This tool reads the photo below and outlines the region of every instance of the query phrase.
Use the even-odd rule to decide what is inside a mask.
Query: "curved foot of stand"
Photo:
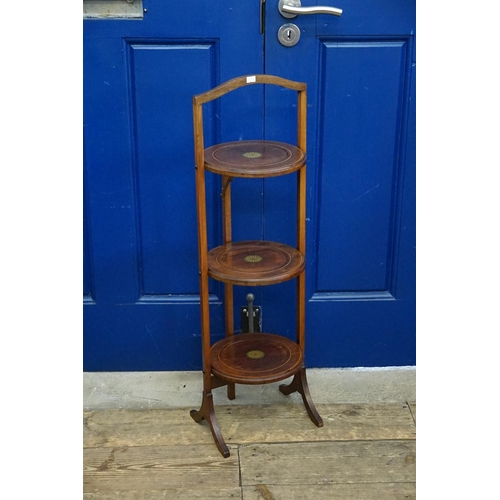
[[[301,395],[308,414],[311,420],[316,426],[321,427],[323,426],[323,421],[315,407],[310,394],[306,376],[305,368],[303,368],[298,372],[296,373],[291,383],[287,385],[283,384],[279,386],[279,390],[285,395],[288,395],[294,392],[299,392]]]
[[[191,410],[190,414],[194,421],[198,423],[204,419],[208,422],[213,438],[218,449],[224,458],[231,456],[229,450],[223,438],[219,428],[215,414],[212,393],[208,394],[204,394],[202,404],[200,410]]]

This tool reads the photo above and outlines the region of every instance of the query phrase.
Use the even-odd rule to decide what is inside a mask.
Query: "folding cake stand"
[[[196,176],[202,345],[203,361],[203,391],[201,409],[189,412],[196,422],[207,421],[218,449],[225,458],[231,455],[219,428],[214,409],[212,389],[227,385],[228,399],[235,399],[235,384],[263,384],[276,382],[294,376],[291,384],[278,386],[284,395],[299,392],[312,422],[319,427],[324,425],[310,396],[304,363],[305,327],[306,175],[306,84],[268,75],[254,75],[235,78],[193,98],[194,132]],[[297,91],[298,105],[298,135],[297,146],[280,142],[261,140],[240,141],[217,144],[204,149],[202,105],[237,89],[254,84],[271,84]],[[273,241],[232,241],[231,182],[234,178],[264,178],[284,175],[297,172],[297,248]],[[234,333],[233,300],[233,286],[261,286],[278,284],[293,279],[297,279],[297,323],[296,342],[282,336],[270,333]],[[223,244],[208,251],[205,171],[222,176]],[[224,283],[225,338],[211,345],[209,313],[209,277]]]

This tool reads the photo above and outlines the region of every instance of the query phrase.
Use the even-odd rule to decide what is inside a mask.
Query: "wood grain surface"
[[[252,140],[250,141],[240,141],[217,144],[206,149],[204,153],[205,167],[210,172],[233,177],[252,178],[263,178],[284,175],[294,172],[305,164],[305,155],[298,147],[285,143],[273,141]]]
[[[264,333],[240,334],[223,339],[213,345],[211,351],[211,358],[212,372],[223,379],[238,383],[253,384],[263,384],[283,380],[293,375],[303,366],[303,356],[298,344],[286,338],[278,335]]]
[[[208,252],[208,275],[220,281],[237,285],[243,285],[258,286],[276,284],[292,279],[304,270],[305,262],[303,255],[297,250],[283,243],[255,240],[257,241],[243,241],[230,243],[216,247]]]
[[[324,428],[318,428],[311,424],[303,404],[242,406],[229,405],[217,407],[218,419],[231,451],[230,458],[222,458],[214,443],[207,424],[194,424],[187,408],[159,410],[107,410],[84,413],[84,500],[206,499],[281,500],[392,500],[415,499],[415,425],[409,405],[401,404],[318,404],[318,409],[324,420]]]

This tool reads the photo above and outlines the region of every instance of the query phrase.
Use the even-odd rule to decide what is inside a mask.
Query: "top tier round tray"
[[[295,171],[305,165],[305,154],[297,147],[286,143],[271,141],[257,141],[241,141],[218,144],[206,149],[204,154],[205,168],[211,172],[223,175],[235,177],[260,178],[284,175]]]

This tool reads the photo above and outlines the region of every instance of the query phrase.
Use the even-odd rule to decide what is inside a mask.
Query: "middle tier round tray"
[[[300,274],[304,269],[305,264],[304,257],[299,251],[285,244],[274,242],[257,240],[253,241],[232,242],[215,248],[208,252],[208,273],[213,279],[236,285],[248,285],[253,286],[277,284],[294,278]]]
[[[213,374],[231,382],[246,384],[262,384],[280,381],[293,375],[301,369],[303,364],[303,354],[297,343],[285,337],[279,335],[266,333],[245,333],[227,337],[215,343],[211,349],[211,368]]]

